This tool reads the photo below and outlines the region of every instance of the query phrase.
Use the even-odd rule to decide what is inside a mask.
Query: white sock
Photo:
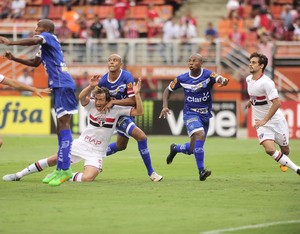
[[[30,165],[26,168],[25,168],[21,171],[17,173],[17,176],[23,177],[29,174],[36,173],[34,172],[39,172],[46,168],[50,167],[49,166],[47,162],[47,158],[43,159],[42,159],[38,161],[37,162]]]
[[[75,172],[74,174],[73,172],[73,175],[71,179],[68,181],[78,182],[82,182],[82,179],[81,181],[83,173],[79,172]]]
[[[272,156],[275,160],[276,161],[279,163],[288,167],[296,172],[299,167],[291,161],[289,157],[280,152],[276,150],[274,154]]]

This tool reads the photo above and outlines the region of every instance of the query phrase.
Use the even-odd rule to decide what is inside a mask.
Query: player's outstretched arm
[[[43,39],[41,37],[37,37],[29,38],[13,41],[12,41],[5,37],[0,36],[0,43],[3,44],[10,46],[13,45],[17,45],[26,46],[37,45],[41,43]]]
[[[159,118],[163,118],[166,119],[170,113],[170,111],[168,107],[168,101],[171,93],[169,89],[168,88],[167,86],[165,90],[164,89],[163,98],[163,108],[159,116]]]
[[[4,55],[2,56],[12,61],[14,61],[28,66],[37,67],[41,64],[42,60],[40,57],[36,56],[35,58],[31,59],[25,59],[19,58],[14,56],[11,52],[5,51]]]
[[[140,94],[141,86],[141,78],[138,78],[138,82],[134,84],[133,88],[135,95],[135,100],[136,104],[135,108],[133,108],[131,112],[131,116],[139,116],[144,114],[144,111],[142,102]]]
[[[98,84],[100,77],[99,75],[95,75],[97,76],[93,76],[90,80],[89,85],[80,92],[79,97],[78,97],[80,102],[82,106],[86,106],[90,101],[90,95],[92,91]]]
[[[42,95],[42,93],[51,93],[51,89],[50,88],[46,88],[42,89],[31,86],[28,85],[12,79],[7,78],[0,74],[0,81],[3,77],[4,78],[1,83],[5,85],[7,85],[16,89],[21,90],[30,91],[34,93],[40,97],[40,98],[44,97]]]

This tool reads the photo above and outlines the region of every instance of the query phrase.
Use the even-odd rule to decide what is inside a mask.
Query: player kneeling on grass
[[[88,126],[82,133],[78,139],[74,139],[71,149],[71,162],[76,163],[84,159],[84,172],[75,172],[70,180],[75,181],[89,182],[94,180],[102,169],[103,158],[106,157],[106,152],[110,139],[114,132],[117,120],[121,115],[134,116],[143,115],[143,110],[142,101],[140,96],[141,82],[140,78],[133,88],[135,95],[136,103],[136,107],[126,106],[113,106],[109,112],[104,112],[103,108],[111,99],[108,89],[97,87],[100,76],[95,76],[91,78],[89,86],[84,89],[79,95],[79,99],[82,106],[86,109],[88,118]],[[56,165],[57,159],[57,155],[54,155],[46,159],[42,159],[19,172],[15,174],[10,174],[3,177],[3,181],[17,181],[29,174],[41,171],[47,167]],[[53,173],[46,176],[43,180],[44,183],[49,183],[53,178]],[[90,98],[91,92],[93,99]]]

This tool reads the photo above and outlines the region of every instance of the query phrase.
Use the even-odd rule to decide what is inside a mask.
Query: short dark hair
[[[92,96],[95,97],[95,95],[104,93],[106,96],[106,100],[108,103],[111,99],[111,97],[108,89],[104,87],[102,87],[96,86],[92,92]]]
[[[254,57],[258,58],[258,62],[261,66],[262,63],[264,66],[262,70],[264,72],[265,69],[268,63],[268,58],[263,54],[256,52],[252,53],[250,56],[250,60]]]

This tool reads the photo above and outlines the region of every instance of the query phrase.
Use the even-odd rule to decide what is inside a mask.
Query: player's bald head
[[[38,22],[38,26],[45,28],[48,32],[53,33],[54,33],[55,26],[53,21],[48,19],[43,19]]]
[[[122,63],[122,59],[120,55],[116,54],[111,54],[108,59],[109,60],[115,58],[113,59],[118,59],[120,63]]]
[[[191,55],[190,58],[190,59],[194,58],[200,61],[201,62],[203,62],[203,58],[201,54],[197,53],[195,53]]]

